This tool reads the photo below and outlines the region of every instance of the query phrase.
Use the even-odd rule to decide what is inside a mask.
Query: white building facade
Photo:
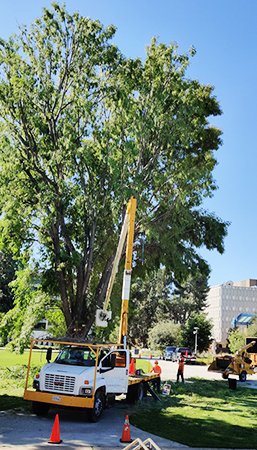
[[[216,342],[225,344],[226,342],[228,332],[231,327],[232,320],[241,313],[250,313],[257,314],[257,280],[251,279],[238,282],[232,282],[230,281],[221,285],[211,286],[207,298],[207,306],[206,311],[208,319],[212,321],[213,326],[212,333],[212,337]]]

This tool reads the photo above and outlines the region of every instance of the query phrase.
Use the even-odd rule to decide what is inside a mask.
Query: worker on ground
[[[181,354],[181,357],[179,359],[177,375],[177,382],[179,382],[179,377],[181,377],[181,380],[184,384],[184,358]]]
[[[153,380],[154,386],[159,394],[160,392],[160,376],[162,371],[160,366],[159,365],[157,359],[154,363],[154,365],[151,370],[151,372],[156,373],[154,374],[159,374],[159,377],[157,379]]]

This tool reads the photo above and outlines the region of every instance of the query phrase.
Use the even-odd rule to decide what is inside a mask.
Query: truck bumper
[[[24,400],[28,400],[56,405],[65,406],[84,408],[93,408],[94,404],[94,398],[90,398],[74,396],[70,396],[63,394],[49,393],[30,390],[29,388],[24,391]]]

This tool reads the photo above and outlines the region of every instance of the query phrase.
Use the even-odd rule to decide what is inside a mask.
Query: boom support
[[[118,344],[124,344],[126,347],[126,340],[128,325],[128,305],[130,294],[133,249],[135,222],[136,207],[137,203],[135,198],[131,197],[127,205],[126,213],[124,219],[116,252],[112,268],[112,272],[110,278],[107,289],[105,301],[102,310],[97,310],[96,321],[96,325],[101,326],[107,326],[111,316],[111,312],[108,307],[115,278],[118,271],[119,264],[125,243],[126,243],[126,247],[125,266],[123,278],[122,296],[121,315],[119,333]]]
[[[128,218],[127,242],[126,249],[126,256],[124,273],[123,278],[122,299],[120,324],[119,337],[118,343],[121,344],[122,343],[126,344],[125,339],[127,335],[128,323],[128,306],[130,294],[131,277],[132,269],[133,241],[134,242],[135,217],[136,209],[136,199],[133,197],[131,197],[128,204],[126,214]]]

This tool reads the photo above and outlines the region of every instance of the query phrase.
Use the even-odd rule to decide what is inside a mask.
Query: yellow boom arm
[[[127,336],[128,322],[128,306],[130,294],[131,277],[132,267],[133,244],[134,240],[135,219],[136,207],[136,199],[133,197],[131,197],[128,203],[126,214],[128,218],[128,227],[127,238],[126,253],[125,266],[123,278],[122,296],[121,317],[120,322],[119,337],[118,344],[124,343],[124,337]]]

